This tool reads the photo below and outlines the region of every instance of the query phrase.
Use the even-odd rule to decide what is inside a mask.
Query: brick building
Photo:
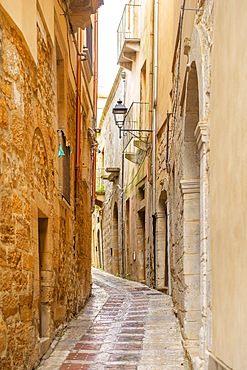
[[[92,161],[94,157],[95,139],[94,129],[96,112],[97,82],[92,77],[97,71],[97,9],[103,2],[99,0],[77,1],[35,1],[31,0],[10,2],[3,0],[0,5],[0,202],[1,209],[0,216],[0,369],[32,369],[46,351],[54,338],[56,331],[83,306],[91,291],[91,208],[93,201],[94,166]]]

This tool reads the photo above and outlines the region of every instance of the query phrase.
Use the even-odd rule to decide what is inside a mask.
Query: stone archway
[[[200,161],[199,152],[195,135],[195,131],[199,121],[199,93],[197,72],[195,63],[193,62],[188,76],[184,128],[183,157],[183,177],[181,181],[181,186],[183,201],[183,264],[184,294],[183,300],[184,304],[183,325],[183,336],[186,341],[193,352],[198,356],[199,344],[199,334],[201,326],[200,283]]]
[[[188,200],[191,193],[196,199],[196,211],[199,216],[200,221],[195,230],[187,225],[184,230],[184,250],[190,246],[197,248],[196,264],[194,265],[193,272],[199,270],[199,275],[196,280],[196,286],[191,288],[198,297],[197,308],[196,313],[192,311],[187,315],[187,319],[195,320],[195,324],[191,325],[196,332],[199,339],[195,341],[196,345],[196,352],[191,344],[191,351],[188,347],[189,354],[195,368],[207,368],[208,364],[208,350],[210,351],[212,347],[212,313],[211,290],[211,274],[209,224],[209,129],[210,123],[209,119],[210,115],[211,65],[211,45],[212,38],[211,31],[205,27],[204,23],[200,23],[194,28],[191,39],[191,48],[188,57],[188,63],[191,67],[189,72],[187,88],[188,88],[186,107],[187,118],[192,117],[194,134],[193,145],[196,149],[196,167],[197,175],[195,181],[190,182],[189,179],[184,177],[181,183],[183,198]],[[193,110],[190,109],[194,101],[198,110],[198,118],[193,122]],[[186,322],[188,332],[190,321]]]

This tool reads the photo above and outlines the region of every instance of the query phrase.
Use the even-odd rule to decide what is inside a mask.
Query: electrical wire
[[[69,32],[67,22],[67,18],[66,21],[66,35],[68,47],[68,51],[69,61],[71,69],[73,76],[76,86],[77,86],[77,81],[75,73],[72,62],[71,52],[69,36]],[[80,98],[80,93],[79,95],[79,100]],[[80,102],[81,104],[81,101]]]
[[[185,5],[186,0],[183,0],[183,4],[181,8],[179,22],[179,39],[177,51],[177,71],[175,84],[174,99],[174,103],[172,111],[173,124],[172,127],[172,132],[170,140],[171,143],[168,151],[167,164],[167,168],[170,172],[170,156],[171,152],[172,144],[174,140],[175,132],[175,127],[177,120],[177,111],[179,96],[179,92],[180,72],[181,59],[182,39],[183,21],[184,17]]]
[[[63,14],[61,14],[65,17],[66,25],[66,36],[67,40],[68,50],[69,61],[71,69],[73,76],[74,81],[77,87],[77,81],[75,72],[73,67],[71,53],[71,49],[69,37],[69,28],[68,19],[66,15],[67,15],[67,10],[64,9],[60,0],[58,0],[58,3],[63,12]],[[80,100],[81,107],[83,108],[82,102]],[[78,93],[78,89],[77,88],[77,93]],[[75,45],[77,45],[76,43]],[[80,96],[79,97],[80,99]]]
[[[66,35],[68,47],[68,51],[70,67],[72,72],[76,87],[76,92],[77,92],[82,110],[84,110],[84,107],[81,100],[81,97],[78,90],[77,85],[77,81],[75,72],[73,66],[71,54],[71,50],[69,36],[69,30],[70,30],[76,50],[77,56],[84,56],[85,54],[86,53],[81,53],[78,48],[77,42],[74,29],[71,20],[70,21],[69,8],[67,2],[67,0],[58,0],[58,3],[63,13],[62,15],[65,17],[66,25]],[[93,115],[93,119],[95,119],[95,116],[93,104],[90,95],[87,84],[85,84],[89,100],[90,105]],[[83,76],[84,82],[85,80],[85,75],[82,67],[81,71]],[[64,4],[66,9],[63,8],[62,1]]]

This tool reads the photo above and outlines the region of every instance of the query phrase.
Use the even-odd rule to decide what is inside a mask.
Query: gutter
[[[93,105],[95,108],[96,115],[94,120],[93,121],[93,127],[94,131],[97,125],[97,110],[98,88],[98,12],[96,12],[94,20],[94,76]],[[92,192],[91,198],[92,196],[91,203],[91,211],[93,212],[94,210],[96,198],[96,163],[97,159],[96,156],[96,149],[93,145],[92,154],[92,187],[91,194]]]
[[[79,197],[79,186],[80,164],[80,142],[81,120],[81,69],[82,71],[81,64],[81,57],[77,52],[77,68],[76,89],[77,93],[76,102],[76,150],[75,177],[75,203],[77,204]],[[79,50],[80,51],[82,47],[82,32],[80,28],[78,28],[77,33],[77,42]]]
[[[156,246],[156,145],[157,118],[156,114],[157,100],[157,93],[158,71],[158,26],[159,4],[159,0],[154,0],[154,22],[153,26],[154,30],[154,34],[153,57],[153,120],[152,125],[153,123],[152,131],[153,129],[152,142],[152,149],[153,147],[152,156],[152,178],[153,182],[152,191],[152,208],[153,230],[153,242],[154,264],[154,282],[153,287],[156,288],[157,269],[156,266],[157,253]]]

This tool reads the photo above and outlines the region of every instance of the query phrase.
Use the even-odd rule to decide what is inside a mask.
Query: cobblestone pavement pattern
[[[178,322],[173,312],[171,297],[138,283],[119,278],[99,270],[93,269],[93,294],[77,317],[70,321],[63,336],[53,343],[53,351],[49,351],[38,367],[39,370],[78,370],[91,369],[160,370],[168,370],[189,369],[184,354]]]

